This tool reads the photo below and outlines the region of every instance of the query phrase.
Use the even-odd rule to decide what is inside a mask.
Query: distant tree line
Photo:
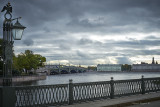
[[[91,71],[97,71],[97,67],[95,66],[88,66],[88,70]]]
[[[124,65],[123,64],[121,68],[122,70],[123,71],[131,71],[131,65],[125,64]]]

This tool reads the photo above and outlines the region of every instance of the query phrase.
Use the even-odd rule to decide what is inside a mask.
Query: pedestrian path
[[[128,107],[160,107],[160,99],[159,101],[155,101],[143,103],[137,104],[130,106]]]
[[[152,93],[141,95],[134,95],[130,96],[120,97],[113,99],[107,99],[92,101],[84,102],[80,103],[76,103],[72,105],[64,105],[59,107],[120,107],[127,106],[137,103],[139,103],[139,101],[143,102],[154,101],[160,100],[160,92],[156,92],[158,93]],[[51,105],[50,107],[52,107]]]

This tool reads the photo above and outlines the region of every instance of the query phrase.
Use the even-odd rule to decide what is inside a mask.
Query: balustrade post
[[[10,87],[6,86],[7,87],[0,87],[0,107],[15,107],[16,99],[15,88],[14,87]]]
[[[110,84],[111,89],[110,94],[110,98],[113,99],[114,97],[114,82],[113,77],[111,77]]]
[[[144,76],[142,74],[141,82],[141,86],[142,94],[145,94],[145,87]]]
[[[71,78],[69,81],[69,103],[68,101],[69,105],[73,104],[73,83]]]

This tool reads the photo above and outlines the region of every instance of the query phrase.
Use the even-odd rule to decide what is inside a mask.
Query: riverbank
[[[20,76],[12,77],[12,80],[13,84],[23,83],[24,82],[29,82],[33,81],[44,80],[46,79],[46,75],[31,75],[27,76]],[[0,85],[2,85],[3,79],[4,78],[0,78]]]

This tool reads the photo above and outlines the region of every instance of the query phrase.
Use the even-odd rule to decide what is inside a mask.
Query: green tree
[[[131,71],[131,65],[125,64],[123,65],[122,66],[122,71]]]
[[[37,67],[44,67],[44,62],[46,62],[46,58],[38,54],[35,54],[35,58],[36,58],[38,62]]]
[[[20,71],[24,69],[28,71],[29,70],[34,69],[38,69],[36,68],[41,67],[45,65],[42,63],[46,62],[46,58],[38,54],[34,54],[33,51],[29,50],[25,50],[25,52],[20,54],[16,57],[12,57],[14,58],[13,61],[14,59],[13,63],[14,62],[13,64],[15,69],[20,70]]]
[[[97,69],[97,67],[95,66],[88,66],[88,70],[96,71]]]

